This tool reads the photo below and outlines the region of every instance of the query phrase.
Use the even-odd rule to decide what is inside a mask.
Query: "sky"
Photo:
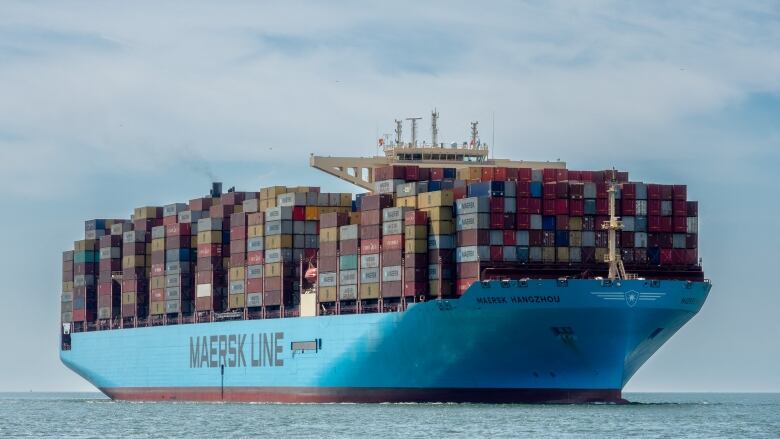
[[[612,2],[604,1],[399,2],[360,2],[89,2],[5,1],[0,4],[0,248],[3,354],[0,364],[0,391],[73,391],[93,388],[59,363],[57,348],[61,252],[82,236],[84,219],[129,216],[135,206],[180,202],[205,194],[213,177],[244,191],[271,184],[318,185],[329,191],[351,191],[351,186],[308,167],[308,155],[373,155],[378,136],[392,132],[394,119],[422,115],[421,138],[429,140],[428,117],[435,107],[440,113],[440,138],[446,142],[466,140],[470,121],[479,120],[482,140],[493,144],[494,157],[531,160],[563,160],[573,169],[626,168],[633,180],[687,184],[689,197],[700,201],[700,256],[714,287],[701,312],[648,361],[627,386],[626,391],[780,391],[779,293],[775,276],[780,245],[777,166],[780,150],[780,4],[773,1]]]

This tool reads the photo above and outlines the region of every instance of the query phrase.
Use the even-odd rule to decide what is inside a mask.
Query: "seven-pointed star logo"
[[[638,292],[633,290],[630,290],[625,293],[625,299],[628,306],[631,307],[635,306],[639,298],[639,294]]]

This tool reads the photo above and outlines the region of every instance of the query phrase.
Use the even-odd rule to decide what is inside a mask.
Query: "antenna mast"
[[[412,118],[407,118],[407,120],[411,121],[411,141],[410,145],[413,147],[417,147],[417,121],[423,118],[419,117],[410,117]]]
[[[616,232],[623,229],[623,224],[615,214],[615,207],[617,187],[616,176],[616,172],[613,167],[611,182],[610,180],[608,189],[609,205],[609,212],[610,220],[602,222],[602,229],[608,230],[608,253],[605,257],[605,262],[609,263],[609,269],[608,278],[611,280],[627,278],[621,255],[617,253]]]
[[[431,125],[432,137],[432,143],[434,147],[438,147],[438,121],[439,113],[438,113],[435,108],[432,113]]]
[[[396,146],[401,146],[402,144],[402,121],[397,119],[395,119],[395,121],[396,127],[394,131],[396,136],[395,141]]]

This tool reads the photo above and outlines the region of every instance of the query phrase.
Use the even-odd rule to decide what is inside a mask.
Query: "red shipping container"
[[[428,168],[420,168],[418,172],[418,181],[425,181],[430,180],[430,169]]]
[[[689,249],[696,249],[698,246],[698,235],[696,234],[686,234],[686,248]]]
[[[380,239],[382,236],[382,226],[378,224],[374,225],[361,225],[359,228],[359,236],[363,239]]]
[[[122,292],[144,292],[148,290],[148,283],[146,279],[124,279],[122,282]]]
[[[219,257],[223,256],[223,244],[198,244],[197,249],[197,257]]]
[[[621,188],[621,198],[624,200],[628,199],[632,200],[636,200],[636,184],[632,183],[624,183]]]
[[[457,231],[456,238],[457,245],[461,247],[468,246],[476,246],[489,245],[490,241],[490,231],[483,229],[476,229],[470,230]]]
[[[74,271],[75,275],[83,275],[96,274],[98,268],[98,264],[92,263],[75,263],[74,266]]]
[[[568,174],[568,170],[566,169],[556,169],[555,172],[555,180],[559,182],[563,182],[569,180]]]
[[[246,226],[233,226],[230,230],[230,239],[233,240],[242,240],[246,239],[247,235],[247,231]]]
[[[383,248],[381,255],[381,262],[382,266],[387,266],[400,265],[403,258],[403,250],[389,250],[385,251]]]
[[[636,199],[628,199],[624,198],[621,200],[621,210],[622,214],[628,216],[632,216],[636,215]]]
[[[608,186],[606,183],[600,182],[596,184],[596,195],[597,199],[607,199],[608,197]]]
[[[569,170],[568,173],[568,180],[571,181],[582,181],[581,172],[582,171],[577,171]]]
[[[529,245],[532,246],[542,246],[543,240],[543,232],[540,230],[530,230],[529,233]]]
[[[558,230],[569,230],[569,216],[567,215],[556,215],[556,220],[555,229]]]
[[[427,225],[428,216],[426,211],[414,210],[410,210],[405,213],[404,216],[405,225]]]
[[[670,233],[674,231],[673,230],[672,217],[660,217],[660,221],[661,231]]]
[[[527,198],[531,196],[530,187],[530,181],[518,181],[516,188],[516,197],[521,198]]]
[[[234,254],[240,254],[246,252],[246,239],[236,239],[230,241],[229,247],[231,256]]]
[[[494,169],[491,167],[485,167],[481,168],[481,175],[480,180],[484,182],[485,181],[490,181],[494,180]]]
[[[600,198],[596,200],[596,211],[597,215],[609,215],[609,200],[604,198]]]
[[[443,178],[443,168],[429,168],[430,170],[430,179],[433,180],[442,180]]]
[[[698,253],[696,249],[687,249],[685,252],[685,263],[691,265],[697,265],[698,263]]]
[[[104,259],[99,262],[99,269],[101,272],[105,272],[122,271],[122,259]],[[72,274],[70,279],[72,281]]]
[[[99,296],[102,295],[111,295],[113,292],[113,282],[109,281],[110,282],[104,282],[98,283],[97,290]]]
[[[189,210],[194,211],[203,211],[207,210],[211,207],[213,199],[207,198],[199,198],[193,199],[189,201]]]
[[[517,198],[517,213],[532,213],[529,211],[530,207],[530,198],[520,197],[522,198]]]
[[[686,250],[684,249],[673,249],[671,250],[672,256],[671,254],[672,263],[678,265],[685,264],[686,258]],[[662,258],[663,256],[663,248],[662,250]]]
[[[381,224],[381,210],[365,210],[360,212],[360,216],[361,220],[360,224],[363,226],[372,225],[376,225]]]
[[[498,181],[507,181],[507,168],[505,167],[496,167],[494,168],[493,169],[493,180]]]
[[[292,217],[293,221],[305,221],[306,217],[305,210],[305,206],[295,206],[292,210]]]
[[[229,218],[234,211],[235,205],[228,205],[220,204],[218,205],[212,205],[209,209],[209,217],[214,218],[221,218],[225,219]]]
[[[152,228],[158,226],[162,225],[162,218],[155,218],[153,219],[149,219],[137,220],[133,221],[133,230],[137,231],[146,232],[150,232]]]
[[[682,233],[688,232],[687,231],[687,217],[683,216],[677,216],[673,217],[673,232]]]
[[[420,170],[419,166],[413,165],[409,165],[404,167],[405,169],[405,173],[404,177],[406,181],[419,181],[419,170]]]
[[[320,227],[325,228],[339,227],[343,225],[349,225],[349,214],[344,212],[332,212],[320,215]]]
[[[530,214],[524,214],[518,213],[516,216],[516,228],[519,230],[528,230],[530,227]]]
[[[263,291],[263,278],[251,278],[246,280],[245,288],[247,293],[259,293]]]
[[[504,219],[503,229],[508,230],[512,230],[516,229],[516,214],[512,213],[507,213],[503,214],[503,221]]]
[[[516,245],[516,239],[517,235],[515,231],[513,230],[507,230],[503,231],[503,238],[502,240],[504,245]]]
[[[584,199],[573,199],[569,201],[569,210],[568,214],[571,216],[584,216]]]
[[[172,236],[191,235],[191,223],[174,223],[172,224],[166,225],[165,233],[167,237]]]
[[[428,284],[427,278],[423,281],[404,281],[404,295],[409,296],[418,296],[428,294]],[[436,295],[438,292],[432,292],[432,295]]]
[[[519,172],[518,168],[506,168],[506,181],[517,181],[519,176]]]
[[[339,245],[341,254],[344,255],[357,254],[358,248],[358,239],[353,239],[349,240],[340,241]],[[321,248],[324,243],[320,243]],[[315,250],[317,249],[312,249]]]
[[[621,234],[621,243],[622,247],[631,248],[633,248],[635,244],[634,245],[634,240],[635,236],[634,232],[628,231],[622,231]]]
[[[673,215],[676,216],[680,216],[684,217],[687,216],[688,209],[687,202],[683,200],[674,200],[672,206],[673,204]]]
[[[594,182],[594,172],[592,171],[580,171],[580,180],[584,182]]]
[[[530,168],[519,168],[517,169],[518,175],[517,177],[518,181],[526,182],[530,182],[532,179],[532,169]]]
[[[530,198],[528,204],[528,213],[531,214],[542,214],[542,199],[540,198]]]
[[[542,188],[543,190],[543,198],[546,199],[555,199],[557,196],[556,189],[557,191],[557,183],[553,181],[554,182],[548,182],[544,183]]]
[[[404,246],[404,242],[403,235],[389,235],[382,237],[382,250],[402,250]]]
[[[360,242],[361,254],[375,254],[380,252],[380,248],[381,242],[379,239],[362,239]]]
[[[698,215],[698,202],[696,201],[688,201],[687,203],[686,201],[687,211],[687,216],[693,217],[697,217]]]
[[[164,287],[159,289],[152,289],[150,293],[151,301],[164,301],[165,299],[165,291]]]
[[[555,215],[556,213],[556,204],[557,200],[555,199],[546,199],[542,200],[542,202],[543,207],[542,211],[544,215]]]
[[[462,278],[457,280],[456,285],[456,295],[460,296],[464,294],[469,288],[472,284],[480,280],[477,278]]]
[[[151,272],[153,276],[160,276],[165,274],[165,264],[163,263],[153,263],[151,267]]]
[[[393,196],[390,194],[373,194],[371,195],[367,195],[362,197],[360,201],[360,211],[365,211],[380,210],[384,208],[393,206]]]
[[[165,226],[169,226],[167,225],[173,224],[177,222],[178,218],[175,214],[174,216],[171,216],[163,217],[162,221],[162,225]]]
[[[661,195],[661,199],[664,200],[672,200],[673,198],[673,186],[671,185],[660,185]]]
[[[260,250],[258,251],[251,251],[246,253],[247,265],[256,265],[264,263],[264,251]]]
[[[263,306],[277,306],[281,305],[282,299],[282,291],[265,291],[263,297]]]
[[[545,168],[542,172],[542,179],[543,183],[553,182],[557,181],[556,178],[556,169]]]
[[[230,255],[230,267],[240,267],[246,265],[246,253],[235,253]]]
[[[648,184],[647,187],[647,196],[648,200],[659,200],[662,198],[661,195],[661,185],[657,184]]]
[[[464,198],[468,197],[467,196],[467,186],[460,186],[452,188],[453,194],[453,199],[456,200]]]
[[[559,215],[568,215],[569,211],[569,200],[567,199],[557,198],[555,202],[554,214]]]
[[[489,207],[491,213],[503,213],[505,205],[504,197],[494,197],[489,199]]]
[[[504,225],[504,219],[503,214],[499,213],[491,213],[490,216],[490,228],[495,229],[503,229]]]
[[[320,242],[320,256],[336,256],[338,249],[338,242]],[[344,249],[342,249],[342,253],[344,253]]]

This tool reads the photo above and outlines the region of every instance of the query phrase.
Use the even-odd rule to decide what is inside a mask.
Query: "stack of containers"
[[[319,253],[317,265],[318,269],[318,298],[321,303],[326,303],[338,301],[338,296],[339,276],[348,273],[349,268],[341,267],[339,251],[338,247],[339,241],[340,227],[348,223],[348,215],[335,212],[322,214],[320,218]]]
[[[193,288],[194,280],[193,258],[195,253],[192,248],[192,222],[175,222],[165,226],[165,277],[164,300],[165,314],[190,315],[194,310],[194,292]],[[184,211],[178,213],[177,217],[181,218]],[[185,220],[192,217],[189,215],[183,215]]]
[[[405,242],[404,237],[405,228],[404,224],[406,212],[413,209],[408,207],[386,207],[382,211],[381,247],[382,251],[381,292],[383,298],[399,298],[404,295],[404,275],[403,271]]]
[[[263,306],[268,307],[274,307],[290,304],[293,293],[294,270],[293,251],[293,214],[294,208],[289,206],[267,208],[265,212],[264,277],[264,289]],[[298,209],[298,212],[305,212],[305,209]]]
[[[484,183],[472,183],[468,185],[469,197],[457,200],[456,205],[456,254],[455,258],[456,266],[456,291],[458,295],[462,295],[471,284],[479,279],[481,270],[490,260],[490,197],[483,191]]]
[[[225,270],[224,259],[229,253],[226,249],[224,244],[228,242],[229,234],[229,218],[209,216],[198,221],[196,275],[196,310],[200,312],[221,312],[225,306],[227,298],[227,282]],[[212,205],[209,211],[218,214],[223,212],[227,209],[214,208],[219,205]]]
[[[411,209],[405,212],[404,221],[404,296],[419,296],[428,294],[437,295],[438,289],[429,287],[429,279],[432,283],[440,280],[438,263],[432,265],[433,268],[429,274],[428,249],[428,217],[425,211]]]
[[[246,221],[247,226],[246,230],[246,256],[242,258],[237,256],[235,258],[237,263],[239,259],[246,259],[245,279],[246,277],[245,289],[246,295],[245,304],[247,308],[260,308],[263,304],[264,282],[264,261],[265,243],[264,239],[265,233],[265,218],[263,212],[252,212],[247,214]],[[231,266],[233,266],[234,256],[231,254]]]
[[[122,317],[131,317],[138,318],[147,316],[150,296],[151,252],[152,229],[162,224],[162,208],[154,206],[135,208],[133,218],[133,229],[123,233],[122,262],[123,273],[122,282]]]
[[[113,274],[122,270],[122,237],[123,223],[113,224],[111,229],[111,233],[100,237],[99,242],[99,271],[97,284],[98,300],[97,318],[101,320],[112,319],[121,315],[121,284],[114,278]],[[113,233],[116,228],[117,233]]]
[[[289,192],[287,187],[281,186],[272,186],[270,187],[265,187],[261,189],[259,194],[258,211],[264,211],[270,208],[277,207],[277,199],[278,195]]]
[[[228,279],[229,283],[228,294],[228,308],[232,310],[244,309],[246,302],[246,288],[247,284],[246,273],[246,252],[250,248],[254,251],[261,251],[264,249],[263,244],[263,238],[254,238],[250,241],[247,240],[247,213],[239,212],[241,213],[233,213],[230,218],[230,266]],[[252,283],[259,283],[255,279]],[[262,290],[262,285],[260,285],[260,293]]]
[[[359,261],[359,247],[360,225],[351,220],[350,215],[345,212],[338,214],[344,218],[336,217],[336,224],[344,223],[339,226],[339,270],[338,301],[355,301],[358,297],[358,285],[359,275],[358,271]]]
[[[74,288],[73,284],[74,274],[74,253],[73,249],[68,251],[64,251],[62,257],[62,282],[61,305],[61,319],[62,323],[71,323],[73,320],[73,304]]]
[[[73,322],[90,322],[95,320],[97,304],[96,277],[98,265],[98,239],[85,239],[74,242],[73,271],[73,283],[74,287],[73,302]]]
[[[360,224],[359,275],[359,287],[358,296],[359,300],[371,300],[380,298],[380,288],[382,263],[381,258],[382,228],[382,209],[393,206],[393,194],[372,194],[361,197],[359,206],[360,216]],[[391,262],[395,255],[397,251],[390,254]],[[400,265],[400,258],[397,264]]]
[[[166,252],[166,226],[160,225],[152,228],[151,235],[151,273],[149,289],[150,289],[149,314],[157,316],[165,314],[165,298],[166,278],[165,274]]]
[[[318,235],[320,206],[326,209],[330,201],[329,194],[321,193],[318,187],[296,187],[294,192],[283,193],[277,196],[277,207],[288,207],[292,209],[292,229],[288,244],[283,237],[281,248],[288,247],[292,249],[292,268],[293,274],[291,279],[293,294],[290,300],[297,301],[301,288],[300,284],[301,272],[301,260],[307,261],[313,261],[316,257],[319,239]],[[270,239],[275,242],[276,238]]]
[[[419,193],[417,202],[419,210],[424,213],[427,218],[429,228],[428,233],[429,294],[434,295],[450,296],[453,292],[453,287],[451,282],[448,278],[453,261],[453,252],[455,248],[455,232],[453,207],[454,203],[454,192],[451,188]],[[433,178],[443,175],[455,174],[453,169],[451,173],[447,169],[432,169],[431,174]],[[430,268],[431,264],[437,268]],[[430,183],[439,183],[437,180]],[[429,270],[433,270],[433,276]]]

